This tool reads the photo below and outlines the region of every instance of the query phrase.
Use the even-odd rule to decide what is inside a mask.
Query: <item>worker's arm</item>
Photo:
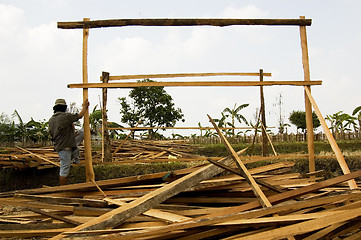
[[[82,104],[82,108],[78,115],[79,115],[79,119],[81,119],[85,114],[85,113],[89,106],[89,101],[88,100],[84,101],[84,103]]]

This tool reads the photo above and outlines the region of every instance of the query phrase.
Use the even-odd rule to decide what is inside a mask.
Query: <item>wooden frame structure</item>
[[[300,19],[119,19],[91,21],[85,17],[83,21],[71,22],[58,22],[58,28],[67,29],[83,29],[83,84],[69,84],[68,87],[73,88],[82,88],[84,99],[88,99],[88,88],[130,88],[142,86],[170,86],[175,87],[179,86],[183,87],[188,86],[257,86],[286,85],[304,86],[305,105],[308,139],[309,169],[310,173],[315,171],[314,141],[312,118],[312,107],[314,108],[331,145],[336,155],[338,161],[344,174],[351,173],[338,146],[328,128],[311,94],[311,85],[320,85],[322,81],[311,81],[310,76],[307,40],[306,27],[311,25],[312,20],[301,16]],[[294,26],[300,27],[300,34],[302,54],[302,60],[304,72],[304,81],[247,81],[209,82],[153,82],[147,83],[119,82],[113,83],[109,82],[95,83],[88,83],[87,66],[87,42],[90,28],[118,27],[133,26],[205,26],[203,25],[223,27],[234,25],[241,25]],[[85,135],[84,139],[86,163],[86,176],[88,182],[94,180],[94,173],[92,167],[90,143],[89,116],[87,112],[84,118],[84,129]],[[154,77],[160,78],[169,76],[174,77],[181,74],[161,74],[157,75],[136,75],[141,78]],[[109,81],[124,79],[130,79],[129,75],[123,76],[109,76]],[[348,183],[351,189],[357,188],[356,182],[350,179]],[[197,74],[183,74],[182,77],[187,77],[194,76]],[[208,72],[208,76],[213,75]]]

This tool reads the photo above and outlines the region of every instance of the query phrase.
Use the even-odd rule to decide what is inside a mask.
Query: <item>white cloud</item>
[[[20,9],[13,6],[9,5],[0,4],[0,36],[3,37],[11,37],[11,35],[17,32],[22,30],[22,27],[25,21],[24,12],[24,11]]]

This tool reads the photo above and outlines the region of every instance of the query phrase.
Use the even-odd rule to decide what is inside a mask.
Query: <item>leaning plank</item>
[[[208,161],[215,165],[216,165],[226,170],[236,174],[242,176],[242,174],[239,170],[235,169],[232,168],[228,166],[217,162],[210,159],[208,159]],[[284,192],[284,189],[281,187],[277,187],[279,186],[272,185],[262,180],[256,179],[255,180],[256,182],[261,185],[273,190],[277,192]]]
[[[208,86],[263,86],[286,85],[296,86],[317,85],[321,85],[323,81],[319,80],[315,80],[311,81],[262,81],[264,82],[256,81],[201,81],[195,82],[197,81],[191,82],[124,82],[102,83],[92,83],[72,84],[68,84],[68,88],[86,88],[84,89],[91,88],[123,88],[146,87],[158,86],[169,87],[185,87]]]
[[[305,86],[304,88],[307,95],[312,105],[319,120],[327,138],[328,138],[331,147],[335,153],[337,159],[342,170],[344,174],[350,173],[350,171],[341,151],[332,135],[315,101],[312,96],[310,91],[308,87]],[[357,185],[355,180],[349,180],[348,183],[350,188],[353,189],[357,188]]]
[[[221,27],[235,25],[287,25],[306,26],[310,26],[312,21],[311,19],[208,19],[204,18],[192,19],[179,19],[159,18],[157,19],[118,19],[98,20],[86,21],[64,22],[58,22],[57,26],[62,29],[93,28],[113,27],[136,26],[198,26],[202,25],[219,26]]]
[[[124,222],[129,218],[143,213],[152,208],[158,204],[183,191],[189,188],[194,186],[200,182],[222,172],[224,170],[214,165],[208,165],[196,171],[174,181],[133,201],[122,206],[95,219],[79,226],[74,228],[73,231],[88,230],[93,230],[109,228],[117,226]],[[61,239],[67,235],[61,234],[51,239]],[[231,161],[230,159],[224,159],[222,163],[227,163]]]
[[[222,141],[233,158],[237,166],[241,172],[246,181],[249,183],[254,193],[259,200],[261,205],[264,207],[269,207],[272,205],[271,204],[259,186],[256,182],[253,177],[238,156],[228,141],[224,136],[215,123],[212,118],[208,115],[207,115],[210,121],[216,130]]]
[[[17,148],[34,156],[36,156],[36,157],[41,159],[56,166],[60,167],[60,164],[52,161],[44,157],[37,154],[31,152],[25,149],[18,146],[17,147]]]
[[[255,212],[244,212],[261,206],[257,200],[249,203],[219,211],[203,216],[194,219],[186,222],[173,224],[166,227],[161,227],[157,229],[151,230],[140,231],[136,233],[126,233],[118,234],[115,238],[121,236],[121,240],[135,239],[159,233],[162,233],[209,225],[241,218],[242,215],[244,218],[253,217]],[[307,186],[296,189],[271,196],[268,198],[271,203],[274,203],[286,200],[327,187],[335,185],[361,176],[361,170],[343,175]],[[261,210],[263,215],[267,215],[281,212],[279,209],[290,205],[282,205],[263,209]],[[320,202],[324,200],[313,199],[304,202],[307,203],[316,201]],[[297,206],[302,207],[304,203],[297,202]],[[346,196],[337,196],[337,198],[343,198]],[[356,196],[359,198],[358,194],[349,196]],[[326,198],[335,201],[334,198]]]

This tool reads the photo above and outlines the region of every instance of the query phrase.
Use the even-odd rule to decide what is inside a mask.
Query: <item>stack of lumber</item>
[[[163,141],[131,140],[112,140],[112,146],[111,151],[113,154],[112,163],[143,163],[171,161],[206,161],[206,158],[195,154],[198,146],[185,143],[184,141],[177,141],[173,140]],[[3,148],[0,154],[0,168],[14,168],[21,169],[35,167],[40,169],[59,166],[59,159],[57,154],[52,146],[46,147],[33,147],[23,148],[19,147],[11,148]],[[101,163],[102,153],[99,147],[94,147],[92,151],[93,164]],[[80,163],[84,164],[84,151],[83,146],[80,146]]]
[[[206,160],[195,153],[198,147],[197,145],[192,145],[187,143],[183,141],[175,140],[149,141],[151,140],[120,140],[122,141],[112,140],[111,144],[112,146],[111,153],[112,151],[113,162],[132,163],[139,161],[142,162],[152,162],[175,161],[185,161]]]
[[[8,192],[0,194],[0,204],[14,207],[10,213],[4,206],[0,220],[0,237],[44,237],[54,239],[70,238],[77,239],[230,239],[361,239],[361,193],[349,190],[347,181],[361,176],[361,170],[326,180],[321,179],[316,176],[304,177],[297,173],[290,173],[291,162],[278,162],[247,170],[259,185],[261,190],[272,205],[264,207],[254,193],[254,187],[240,175],[232,160],[225,158],[220,161],[196,166],[172,172],[166,172],[53,187]]]
[[[25,148],[19,147],[11,148],[7,147],[2,149],[2,151],[0,154],[0,168],[13,168],[20,169],[31,168],[35,167],[40,169],[45,168],[53,167],[55,166],[59,166],[58,154],[55,152],[53,147],[33,147]]]

